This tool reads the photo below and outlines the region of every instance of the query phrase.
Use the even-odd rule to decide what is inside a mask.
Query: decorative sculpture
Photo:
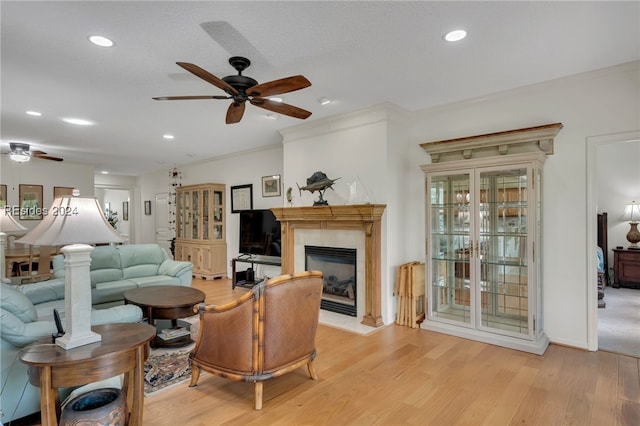
[[[320,171],[316,171],[311,177],[307,178],[305,186],[301,187],[297,184],[301,196],[301,191],[304,190],[311,192],[312,194],[316,191],[320,192],[319,193],[319,199],[315,201],[313,205],[316,206],[328,205],[328,202],[324,198],[324,193],[328,187],[333,190],[332,186],[339,178],[333,179],[329,179],[326,174]]]

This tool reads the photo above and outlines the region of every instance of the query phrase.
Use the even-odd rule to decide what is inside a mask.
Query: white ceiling
[[[411,111],[485,95],[530,84],[640,59],[640,2],[288,2],[228,2],[102,1],[62,2],[1,1],[1,149],[6,153],[9,141],[21,141],[68,161],[95,164],[96,169],[118,174],[135,175],[281,142],[278,129],[300,124],[300,120],[279,115],[277,121],[265,118],[267,111],[248,104],[243,121],[229,126],[224,123],[229,100],[155,101],[151,97],[182,95],[225,95],[219,89],[187,73],[174,62],[192,62],[220,77],[236,74],[227,61],[230,56],[247,56],[253,63],[243,74],[264,82],[301,73],[312,82],[312,87],[284,95],[284,101],[313,112],[308,121],[389,102]],[[470,35],[455,45],[441,40],[447,30],[463,27]],[[107,36],[116,42],[114,48],[97,48],[86,40],[92,33]],[[68,125],[60,119],[71,116],[92,120],[96,124],[87,128]],[[39,110],[45,115],[36,118],[26,115],[25,110]],[[319,106],[319,97],[336,99],[331,105]],[[176,135],[172,142],[162,139],[164,133]],[[202,28],[204,23],[211,23],[209,33]]]

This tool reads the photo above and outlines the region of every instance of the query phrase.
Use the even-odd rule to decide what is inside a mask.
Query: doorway
[[[621,219],[624,206],[640,196],[640,175],[636,166],[640,158],[640,132],[629,132],[619,134],[588,138],[587,143],[587,175],[588,179],[587,208],[588,229],[587,236],[587,248],[596,247],[596,214],[607,212],[609,217],[608,244],[610,249],[618,246],[627,246],[626,235],[630,226]],[[637,308],[640,304],[640,290],[616,289],[610,285],[605,288],[605,308],[598,309],[596,286],[590,284],[595,282],[596,261],[592,251],[587,249],[590,290],[588,299],[588,342],[589,350],[602,350],[640,357],[640,312]],[[609,275],[613,278],[613,251],[608,252]],[[628,167],[624,166],[628,160]]]
[[[134,206],[132,202],[132,190],[113,187],[101,187],[95,186],[95,195],[107,215],[107,210],[111,213],[112,217],[118,218],[115,227],[116,231],[123,237],[125,244],[132,242],[134,228],[133,224]]]

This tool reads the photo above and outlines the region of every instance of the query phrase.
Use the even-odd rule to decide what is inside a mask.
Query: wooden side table
[[[20,352],[20,360],[28,365],[30,384],[40,387],[41,407],[41,420],[43,426],[57,425],[57,420],[60,414],[60,403],[57,389],[61,387],[78,386],[110,378],[125,373],[123,389],[126,396],[128,412],[127,424],[133,426],[142,425],[144,390],[144,362],[149,354],[148,343],[155,335],[155,329],[147,324],[137,323],[118,323],[92,327],[92,330],[102,336],[102,341],[67,350],[53,344],[30,345]]]
[[[626,249],[614,249],[614,287],[616,288],[621,287],[640,288],[640,250]]]

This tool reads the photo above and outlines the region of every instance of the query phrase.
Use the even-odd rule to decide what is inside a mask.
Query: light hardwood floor
[[[144,423],[150,425],[343,425],[591,425],[595,426],[640,425],[640,359],[604,352],[590,352],[551,344],[543,357],[418,329],[389,325],[366,337],[324,326],[320,327],[317,336],[318,355],[315,362],[319,380],[310,380],[304,368],[265,383],[263,410],[253,411],[253,384],[230,381],[210,375],[202,375],[197,388],[191,389],[186,383],[145,398]],[[193,286],[206,292],[208,303],[225,303],[246,290],[232,289],[229,280],[204,281],[194,280]]]
[[[188,381],[144,399],[144,425],[212,426],[219,425],[483,425],[491,426],[522,425],[640,426],[640,359],[602,351],[590,352],[551,344],[543,357],[418,329],[389,324],[367,337],[324,326],[318,329],[316,368],[320,380],[312,381],[303,367],[287,375],[265,382],[263,410],[253,411],[253,384],[231,381],[205,374],[201,376],[197,388],[188,388]],[[193,286],[207,293],[206,303],[221,304],[232,300],[247,290],[237,288],[233,291],[229,280],[206,281],[194,279]],[[39,425],[37,415],[14,424],[22,426]]]

